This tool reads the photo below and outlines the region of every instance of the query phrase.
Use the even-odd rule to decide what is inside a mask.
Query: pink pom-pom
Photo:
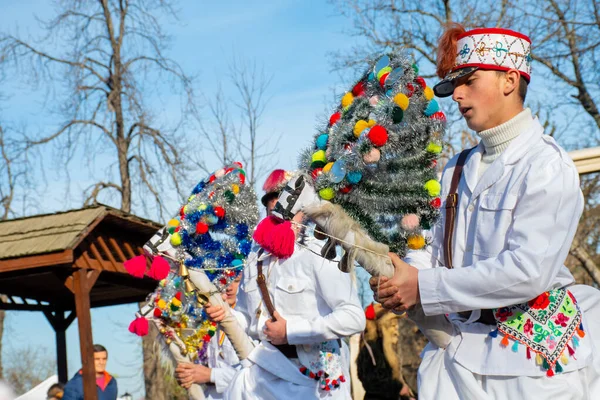
[[[139,278],[143,278],[144,274],[146,270],[146,258],[143,254],[135,257],[124,262],[124,266],[128,273],[133,276]]]
[[[129,331],[139,336],[144,336],[148,334],[149,327],[148,322],[148,320],[142,317],[137,317],[135,320],[130,323],[129,327]]]
[[[168,275],[170,271],[170,267],[168,262],[163,258],[159,256],[155,256],[150,269],[147,274],[151,278],[159,281],[165,279]]]
[[[415,229],[419,226],[420,220],[419,216],[415,214],[407,214],[402,218],[401,223],[401,227],[405,230],[407,231],[411,231]]]
[[[374,107],[375,106],[377,105],[379,101],[379,97],[375,95],[375,96],[370,97],[369,101],[370,105]]]
[[[256,228],[253,238],[260,246],[278,258],[288,258],[294,253],[295,234],[289,221],[280,222],[280,220],[273,216],[269,216],[261,221]]]

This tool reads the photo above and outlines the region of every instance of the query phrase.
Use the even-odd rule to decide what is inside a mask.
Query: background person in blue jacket
[[[108,353],[105,347],[96,343],[93,347],[94,353],[94,361],[96,376],[96,381],[98,397],[98,400],[116,400],[118,391],[116,379],[107,372],[106,371],[106,366]],[[82,372],[80,369],[69,382],[65,385],[63,400],[84,400],[83,383]]]

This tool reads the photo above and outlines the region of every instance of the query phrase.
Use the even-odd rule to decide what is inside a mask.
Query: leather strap
[[[258,274],[256,280],[264,303],[273,321],[277,321],[274,315],[275,309],[270,297],[270,295],[266,283],[266,278],[263,272],[263,260],[260,259],[263,253],[262,248],[257,255],[258,258],[257,265]]]
[[[456,211],[458,203],[458,194],[457,192],[463,169],[466,159],[472,149],[462,150],[459,156],[453,172],[449,193],[446,199],[446,203],[445,207],[446,211],[445,219],[444,240],[444,254],[445,266],[450,269],[453,269],[452,260],[452,255],[453,239],[455,223]]]

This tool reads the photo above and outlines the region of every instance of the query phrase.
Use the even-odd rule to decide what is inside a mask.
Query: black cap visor
[[[447,97],[453,94],[455,86],[454,82],[458,79],[467,75],[479,69],[476,65],[471,67],[465,67],[449,73],[444,79],[435,85],[433,89],[436,96],[440,98]]]

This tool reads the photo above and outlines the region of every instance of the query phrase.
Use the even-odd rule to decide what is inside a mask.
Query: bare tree
[[[232,91],[229,96],[225,92],[222,84],[219,84],[215,95],[206,101],[209,115],[200,122],[203,139],[202,148],[207,148],[217,161],[219,166],[227,164],[233,161],[241,161],[244,165],[247,173],[248,183],[252,185],[273,166],[271,158],[278,150],[279,136],[275,137],[261,138],[260,131],[263,116],[269,101],[267,93],[273,77],[257,66],[255,62],[249,62],[235,57],[230,66],[228,77],[233,86]],[[207,173],[212,172],[215,168],[208,158],[204,157],[196,162],[199,168]],[[240,114],[236,114],[232,109],[232,104]]]
[[[56,362],[47,348],[29,346],[24,348],[12,349],[7,352],[7,363],[4,376],[5,380],[10,383],[12,387],[18,395],[26,392],[34,387],[46,379],[54,373],[54,366]]]
[[[182,170],[182,146],[175,135],[185,128],[183,118],[187,112],[195,111],[191,77],[185,74],[178,64],[163,54],[168,39],[162,30],[160,16],[173,15],[173,9],[167,0],[120,0],[80,1],[71,0],[58,3],[56,17],[42,24],[47,36],[40,40],[26,40],[10,34],[0,34],[0,57],[7,73],[34,78],[37,85],[55,81],[64,86],[58,89],[54,98],[59,106],[52,110],[63,122],[51,133],[43,132],[39,135],[25,135],[24,141],[27,148],[54,143],[58,158],[68,169],[76,150],[82,151],[91,165],[99,153],[108,153],[113,161],[107,166],[110,172],[86,189],[85,205],[95,203],[104,192],[117,197],[122,210],[129,212],[132,208],[134,187],[138,192],[136,198],[146,211],[153,205],[161,216],[164,209],[161,188],[171,186],[179,192],[177,174]],[[182,118],[171,125],[159,123],[152,112],[147,99],[172,87],[184,96]],[[58,40],[65,40],[65,46],[61,48],[52,44]]]
[[[176,62],[166,57],[164,53],[168,40],[161,27],[161,18],[176,16],[169,0],[66,0],[57,3],[57,16],[40,24],[46,33],[44,38],[26,40],[17,35],[0,32],[0,65],[7,74],[27,78],[47,90],[56,106],[49,111],[62,121],[56,129],[35,135],[23,133],[22,146],[25,151],[44,148],[53,143],[57,165],[64,165],[67,178],[77,151],[83,154],[90,168],[90,176],[95,175],[99,155],[108,155],[107,173],[85,190],[85,205],[94,204],[100,199],[117,198],[123,211],[130,212],[136,201],[146,214],[152,209],[162,218],[164,207],[163,194],[175,191],[179,193],[184,149],[177,137],[184,134],[186,116],[195,112],[193,81]],[[175,91],[182,96],[181,120],[161,124],[153,113],[148,99]],[[144,372],[152,376],[162,369],[153,349],[153,339],[143,340],[144,358]],[[151,399],[163,399],[166,395],[162,388],[155,388],[162,380],[145,377],[146,391]],[[9,178],[7,201],[12,197],[11,182]],[[12,175],[11,163],[6,163],[6,170]]]

